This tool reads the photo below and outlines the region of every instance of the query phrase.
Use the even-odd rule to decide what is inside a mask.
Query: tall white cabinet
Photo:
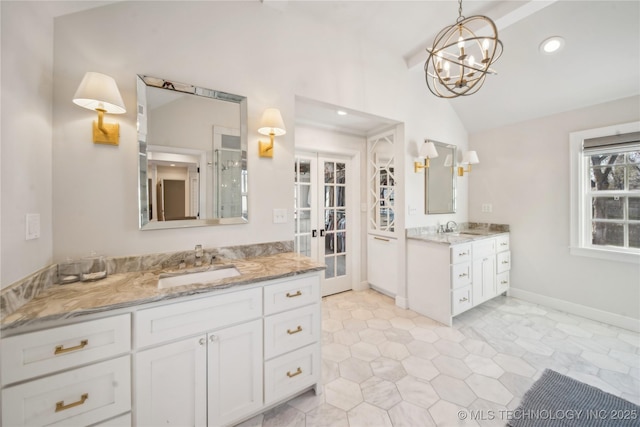
[[[404,226],[402,205],[403,201],[400,171],[402,171],[402,144],[397,143],[401,139],[396,128],[367,138],[368,149],[367,154],[368,198],[367,209],[367,278],[370,286],[390,296],[403,298],[405,294],[404,285],[404,266],[402,261],[404,252],[404,234],[400,232]]]

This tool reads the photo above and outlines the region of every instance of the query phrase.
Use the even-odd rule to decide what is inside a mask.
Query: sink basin
[[[220,280],[232,277],[239,276],[240,272],[233,266],[227,266],[223,267],[207,267],[204,269],[197,269],[167,273],[160,273],[158,281],[158,288],[161,289],[169,288],[179,286],[195,284],[210,284]]]
[[[461,231],[459,232],[452,232],[446,233],[447,235],[458,236],[482,236],[486,235],[486,233],[481,231],[477,232],[471,231]]]

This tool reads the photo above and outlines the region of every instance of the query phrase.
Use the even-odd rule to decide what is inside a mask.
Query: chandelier
[[[490,66],[502,55],[502,43],[498,38],[497,29],[493,21],[487,17],[478,15],[467,18],[462,15],[462,0],[459,0],[459,16],[456,23],[441,30],[436,37],[432,48],[427,50],[429,55],[424,67],[427,86],[434,95],[444,98],[452,98],[474,94],[482,87],[487,74],[497,74]]]

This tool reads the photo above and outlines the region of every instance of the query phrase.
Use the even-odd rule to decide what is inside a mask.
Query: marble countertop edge
[[[213,294],[218,291],[301,275],[324,270],[325,266],[303,256],[293,253],[278,254],[242,259],[231,259],[215,264],[221,267],[235,266],[241,274],[239,276],[218,280],[212,283],[197,283],[165,289],[158,289],[156,284],[160,273],[166,272],[165,269],[113,274],[100,281],[51,286],[19,309],[0,320],[0,332],[13,334],[16,330],[53,321],[58,321],[166,301],[171,301],[191,296]]]

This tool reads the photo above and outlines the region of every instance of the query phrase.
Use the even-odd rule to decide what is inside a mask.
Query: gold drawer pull
[[[509,261],[507,260],[503,261],[502,260],[502,264],[509,264]]]
[[[468,255],[468,252],[462,252],[457,255],[459,256],[463,256]]]
[[[502,283],[500,284],[508,284],[508,281],[504,280],[500,282]]]
[[[466,297],[461,298],[463,299],[459,299],[459,302],[462,303],[468,301],[468,298]]]
[[[299,324],[295,330],[287,329],[287,333],[290,335],[296,334],[297,333],[302,332],[303,328],[302,330],[301,324],[300,326]]]
[[[84,404],[87,399],[88,399],[89,395],[88,393],[85,393],[81,395],[81,399],[75,402],[65,405],[63,400],[56,403],[56,405],[55,412],[59,412],[65,410]]]
[[[507,243],[503,242],[499,245],[503,246],[507,246],[509,244]]]
[[[63,348],[63,345],[59,345],[55,347],[54,355],[57,355],[67,353],[73,351],[79,350],[83,348],[88,345],[88,341],[86,338],[85,340],[81,340],[80,344],[76,346],[67,348]]]
[[[375,240],[379,240],[381,241],[388,242],[391,240],[387,239],[378,237],[374,237]]]
[[[287,376],[290,378],[292,378],[298,375],[302,374],[302,371],[300,367],[298,367],[296,371],[292,374],[289,370],[287,373]]]
[[[300,290],[299,290],[294,294],[290,294],[288,291],[286,295],[287,298],[291,298],[299,296],[303,295],[302,294]]]
[[[458,277],[462,278],[467,276],[467,273],[463,273],[458,275],[460,276]]]

